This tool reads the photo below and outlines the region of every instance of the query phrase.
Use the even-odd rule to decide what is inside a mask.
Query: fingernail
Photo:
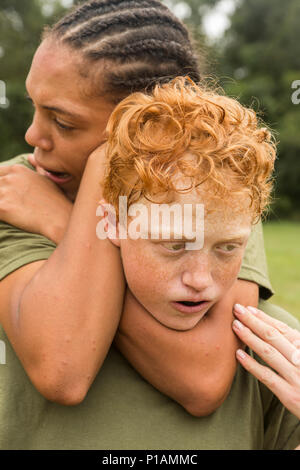
[[[245,314],[246,312],[246,308],[243,306],[239,304],[235,304],[234,307],[235,311],[240,314]]]
[[[242,359],[245,359],[246,357],[246,355],[243,350],[238,349],[236,352],[237,356],[238,356]]]
[[[297,350],[293,352],[292,356],[292,360],[291,362],[295,365],[297,366],[300,365],[300,351],[298,350]]]
[[[252,314],[257,315],[258,313],[257,309],[251,306],[248,306],[247,308]]]
[[[237,321],[239,320],[234,320],[233,323],[233,327],[238,328],[236,329],[242,330],[244,327],[241,322]]]

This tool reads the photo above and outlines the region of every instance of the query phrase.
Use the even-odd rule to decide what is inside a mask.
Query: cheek
[[[121,250],[124,271],[128,286],[135,296],[141,299],[154,299],[154,294],[157,298],[164,289],[164,287],[167,281],[167,273],[161,262],[156,261],[156,260],[152,253],[148,253],[146,249],[140,249],[137,242],[135,247],[127,247]]]
[[[239,256],[237,259],[232,260],[226,264],[220,263],[217,268],[215,272],[215,278],[219,286],[222,290],[226,291],[230,288],[237,278],[239,273],[242,260]]]
[[[64,164],[69,170],[73,174],[81,178],[83,174],[89,155],[99,146],[94,142],[84,136],[79,135],[77,138],[74,133],[74,137],[66,139],[61,138],[56,147],[59,153]]]

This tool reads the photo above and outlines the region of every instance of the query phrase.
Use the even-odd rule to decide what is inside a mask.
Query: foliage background
[[[299,201],[300,197],[300,131],[300,105],[292,104],[291,97],[293,91],[291,85],[294,80],[300,80],[300,43],[299,30],[300,4],[298,0],[220,0],[164,0],[175,12],[180,15],[192,31],[200,53],[205,52],[208,66],[204,72],[220,78],[220,83],[228,94],[238,97],[244,104],[253,106],[256,111],[260,110],[263,118],[276,133],[279,144],[279,156],[276,166],[277,179],[273,217],[300,219]],[[24,141],[24,134],[31,120],[32,110],[30,104],[24,100],[24,84],[34,52],[39,43],[41,31],[44,24],[50,24],[62,14],[72,4],[72,0],[1,0],[0,7],[0,79],[6,83],[9,106],[0,108],[0,162],[30,149]],[[229,28],[214,41],[205,32],[205,18],[212,8],[228,2],[234,5],[235,9],[230,18]]]

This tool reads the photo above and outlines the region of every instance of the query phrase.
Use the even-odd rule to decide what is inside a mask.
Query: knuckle
[[[6,204],[5,204],[1,202],[0,203],[0,212],[2,216],[8,213],[9,213],[9,209]]]
[[[269,358],[273,357],[276,353],[276,349],[272,346],[268,344],[265,344],[263,347],[263,352],[265,356],[269,356],[267,357]]]
[[[278,330],[283,336],[287,336],[289,332],[290,329],[288,325],[284,323],[280,322],[278,322],[276,326]]]
[[[293,341],[293,345],[298,349],[300,349],[300,339],[297,339]],[[296,331],[298,331],[297,329]]]
[[[9,173],[13,173],[13,174],[17,172],[18,171],[17,166],[18,165],[12,165],[10,168],[10,169]]]
[[[300,406],[300,393],[298,390],[294,390],[290,392],[287,398],[288,403],[294,408],[298,409]]]
[[[7,175],[1,177],[1,187],[2,187],[9,182],[10,178],[8,173]]]
[[[264,338],[267,340],[272,340],[278,338],[279,334],[280,335],[279,331],[276,328],[270,327],[268,328],[267,328],[264,334]]]
[[[294,351],[292,355],[291,361],[294,365],[299,366],[300,364],[300,350],[298,349],[294,350]]]
[[[300,392],[300,370],[298,369],[294,370],[293,371],[291,374],[291,382],[297,386],[299,390],[299,394]]]
[[[275,378],[274,375],[270,369],[266,368],[264,368],[262,372],[262,376],[261,381],[266,385],[269,387],[270,387],[274,386],[275,382]]]
[[[19,164],[14,164],[16,165],[12,165],[11,168],[12,172],[14,173],[18,173],[22,172],[23,168],[24,168],[23,166]]]

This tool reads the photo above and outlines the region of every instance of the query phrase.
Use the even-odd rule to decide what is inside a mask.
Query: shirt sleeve
[[[264,243],[262,225],[261,221],[255,225],[254,225],[250,236],[248,242],[245,252],[242,265],[238,277],[241,279],[251,281],[259,285],[260,293],[260,297],[266,300],[272,296],[274,292],[269,279]]]
[[[48,259],[57,246],[51,241],[41,235],[29,233],[0,221],[0,281],[8,275],[23,266],[36,261]]]

